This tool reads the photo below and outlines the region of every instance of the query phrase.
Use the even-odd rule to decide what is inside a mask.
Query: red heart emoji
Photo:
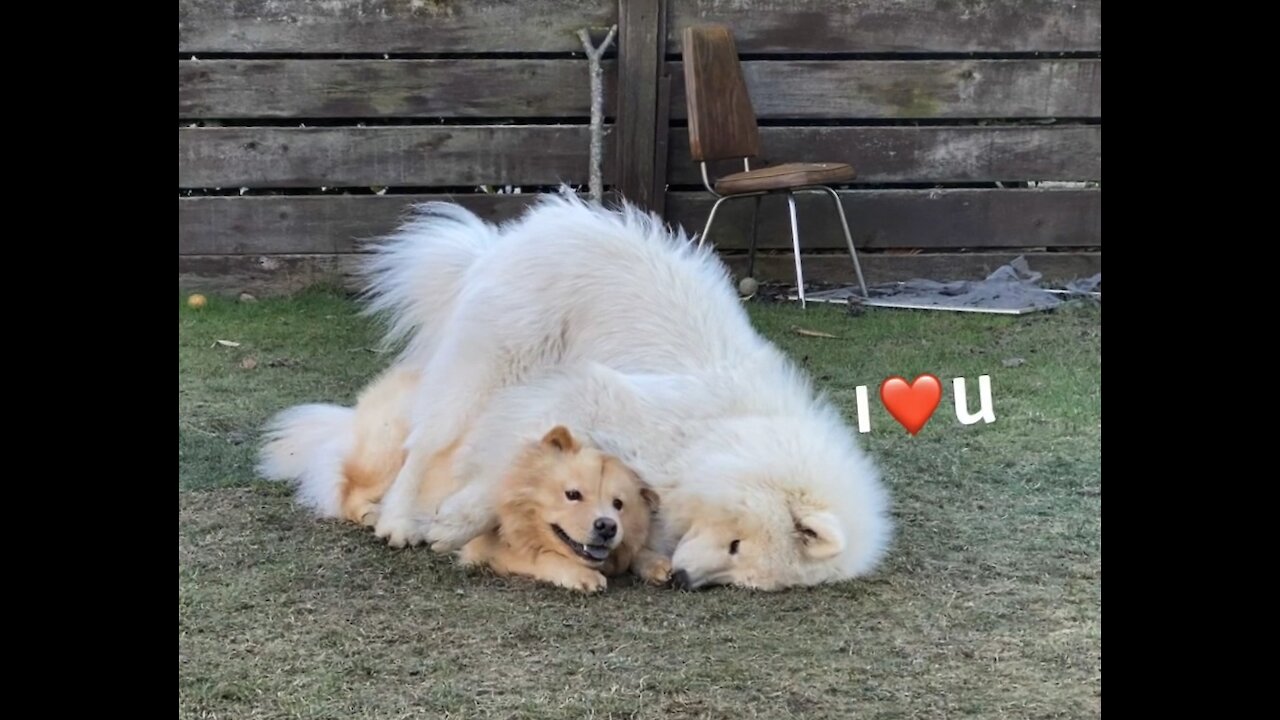
[[[884,381],[880,391],[882,401],[889,413],[914,436],[924,427],[940,403],[942,390],[940,382],[937,377],[931,374],[925,374],[917,377],[910,385],[903,377],[894,376]]]

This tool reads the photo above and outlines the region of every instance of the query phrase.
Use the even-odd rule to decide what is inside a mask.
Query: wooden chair
[[[839,216],[862,295],[867,297],[867,290],[846,217],[839,196],[830,184],[851,180],[857,175],[851,165],[840,163],[791,163],[752,169],[750,162],[759,155],[759,136],[756,118],[742,73],[733,36],[727,27],[713,25],[685,28],[683,35],[683,57],[691,157],[700,164],[704,185],[716,198],[699,241],[699,247],[705,242],[721,204],[733,199],[754,198],[757,212],[761,197],[772,194],[785,194],[789,205],[798,296],[801,306],[806,305],[795,194],[818,193],[831,197]],[[708,177],[707,162],[743,160],[743,171],[721,177],[713,182]],[[756,249],[756,218],[753,212],[752,233],[749,248],[749,276],[753,273]]]

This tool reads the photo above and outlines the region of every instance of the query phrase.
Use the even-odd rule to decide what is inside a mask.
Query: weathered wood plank
[[[360,255],[347,254],[271,255],[179,255],[179,291],[227,295],[249,292],[259,297],[290,294],[318,284],[339,284],[352,291],[363,289],[356,277]]]
[[[362,241],[383,235],[393,230],[406,218],[412,204],[435,201],[457,202],[488,220],[499,221],[516,216],[538,196],[531,194],[438,195],[219,197],[179,198],[179,254],[229,255],[246,254],[346,253],[358,250]]]
[[[809,53],[976,52],[1101,52],[1101,0],[862,0],[672,0],[668,32],[670,52],[680,52],[680,33],[687,25],[713,23],[728,25],[733,31],[742,54]]]
[[[211,61],[179,61],[179,119],[204,118],[563,117],[589,116],[589,90],[586,60],[219,60]],[[757,116],[762,119],[876,119],[1101,117],[1101,60],[746,61],[742,66]],[[687,117],[682,64],[668,63],[665,72],[671,77],[671,117]],[[608,62],[605,69],[606,99],[616,95],[616,64]],[[615,114],[611,101],[605,112]]]
[[[589,142],[587,126],[422,126],[414,127],[332,128],[184,128],[179,130],[179,188],[311,188],[322,187],[506,185],[547,185],[587,183]],[[612,177],[611,161],[605,166],[606,183]]]
[[[876,119],[1101,117],[1101,60],[794,61],[749,61],[741,64],[756,115],[761,119]],[[685,117],[687,111],[682,66],[671,70],[673,81],[673,117]]]
[[[587,117],[590,113],[588,62],[584,59],[522,60],[512,59],[461,60],[179,60],[179,118],[292,118],[475,117]],[[612,112],[615,62],[606,60],[606,112]]]
[[[351,290],[361,289],[356,274],[361,255],[346,254],[271,255],[197,255],[179,256],[179,291],[233,295],[247,291],[262,296],[294,292],[319,283],[337,283]],[[940,280],[980,279],[1021,254],[1035,271],[1043,273],[1046,283],[1062,283],[1101,272],[1101,252],[998,253],[952,253],[911,255],[865,254],[859,256],[867,281],[873,284],[921,278]],[[803,257],[806,281],[816,283],[852,282],[852,271],[847,255],[807,255]],[[793,282],[794,265],[790,255],[762,255],[757,258],[755,276],[763,282]],[[745,272],[745,256],[725,256],[726,263],[736,277]]]
[[[899,248],[1100,247],[1100,190],[1013,190],[881,191],[842,192],[858,248]],[[337,253],[359,250],[359,240],[379,236],[396,228],[411,203],[433,200],[456,200],[489,217],[513,217],[534,197],[529,195],[196,197],[179,199],[179,255]],[[799,220],[804,250],[838,249],[845,246],[833,211],[823,197],[801,197]],[[727,203],[710,238],[721,250],[745,250],[750,201]],[[676,192],[667,194],[668,218],[692,231],[700,231],[710,206],[709,194]],[[789,230],[780,204],[772,197],[763,204],[760,216],[760,247],[766,249],[789,248]]]
[[[179,188],[289,188],[390,186],[407,187],[442,185],[585,182],[589,142],[585,126],[416,126],[355,128],[184,128],[179,130]],[[772,162],[846,161],[858,168],[858,183],[924,182],[977,182],[1047,180],[1101,180],[1101,126],[1039,126],[1027,127],[762,127],[763,158]],[[671,185],[701,185],[698,167],[690,160],[686,130],[672,129],[668,146]],[[615,155],[610,149],[617,133],[606,134],[605,177],[610,182]],[[733,164],[724,171],[741,169]]]
[[[619,194],[642,209],[653,210],[654,204],[659,77],[664,61],[663,55],[666,0],[629,0],[620,3],[620,18],[617,98],[616,181]]]
[[[1036,180],[1084,181],[1101,179],[1101,126],[935,127],[775,127],[761,127],[761,159],[771,165],[792,162],[846,162],[856,167],[858,183],[1031,181]],[[669,182],[673,185],[702,185],[699,165],[690,158],[687,130],[672,129]],[[724,173],[742,170],[739,163],[726,163],[708,168]]]
[[[179,53],[457,53],[490,52],[571,52],[581,50],[575,34],[582,27],[608,27],[617,21],[617,4],[612,0],[407,0],[274,0],[267,2],[248,0],[179,0]]]
[[[840,193],[857,248],[871,249],[904,248],[1101,247],[1101,189],[994,190],[894,190],[848,191]],[[797,199],[802,250],[839,249],[845,247],[844,237],[829,197],[805,194]],[[709,238],[718,248],[729,250],[745,249],[749,243],[751,200],[727,202],[719,211]],[[759,248],[791,248],[789,217],[781,196],[764,198],[759,215]],[[668,221],[680,223],[691,232],[701,232],[714,199],[707,193],[677,192],[668,194]]]
[[[571,52],[579,49],[574,33],[580,27],[607,27],[617,21],[617,3],[607,0],[469,0],[465,2],[383,0],[235,2],[224,0],[179,0],[179,52],[379,53],[396,52]],[[983,2],[944,0],[727,0],[672,0],[667,27],[670,52],[680,51],[680,30],[692,23],[723,23],[732,27],[744,53],[776,53],[1101,51],[1101,0],[990,0]]]

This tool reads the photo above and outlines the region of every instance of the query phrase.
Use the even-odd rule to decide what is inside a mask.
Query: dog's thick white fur
[[[323,404],[306,404],[290,408],[273,417],[265,432],[271,452],[261,452],[257,471],[266,479],[295,482],[298,503],[322,517],[338,518],[342,512],[343,465],[356,443],[356,412],[352,408]]]
[[[413,402],[407,459],[383,501],[376,532],[395,546],[426,540],[438,551],[456,550],[494,523],[493,491],[511,435],[531,432],[549,417],[585,430],[608,452],[619,455],[665,498],[651,547],[671,554],[677,583],[692,587],[716,582],[770,589],[844,579],[867,573],[879,563],[892,536],[887,499],[874,464],[861,452],[849,427],[782,353],[754,330],[719,259],[630,205],[615,212],[564,195],[544,197],[517,221],[494,227],[458,206],[434,203],[421,207],[417,218],[377,248],[368,269],[371,309],[389,314],[392,338],[409,340],[401,361],[422,369],[422,388]],[[493,460],[458,467],[462,489],[443,503],[435,519],[413,516],[418,479],[432,457],[463,436],[474,446],[494,440]]]

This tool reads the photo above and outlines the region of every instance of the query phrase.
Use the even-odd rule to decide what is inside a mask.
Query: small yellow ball
[[[193,294],[189,296],[187,303],[190,308],[195,309],[201,309],[205,307],[207,303],[207,298],[201,294]]]

